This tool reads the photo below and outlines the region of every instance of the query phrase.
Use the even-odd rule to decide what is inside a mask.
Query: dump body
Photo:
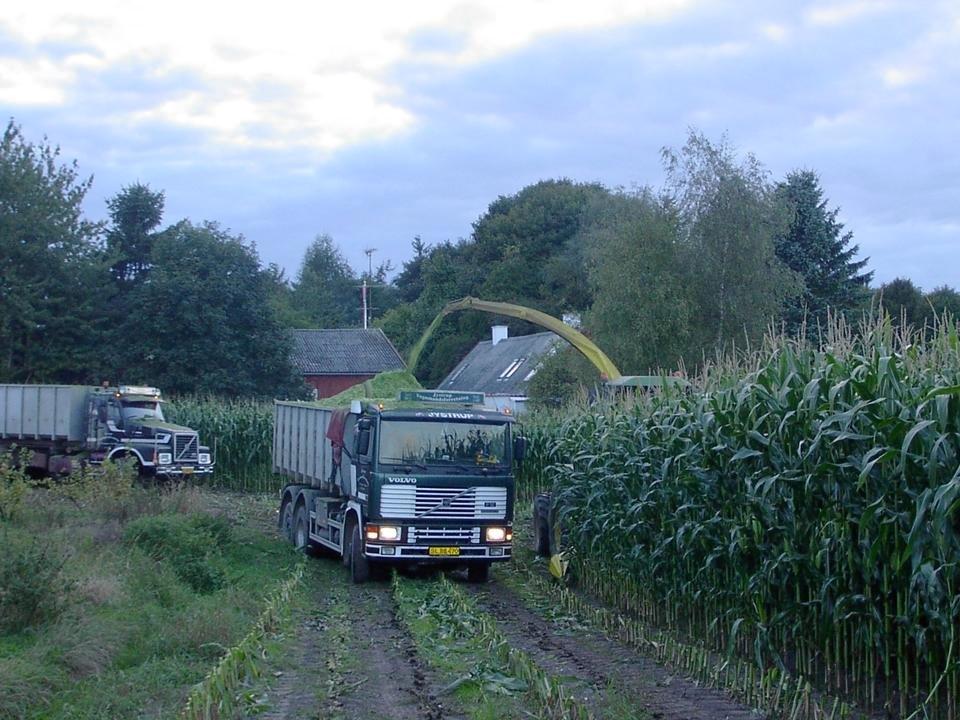
[[[68,443],[85,443],[87,436],[88,397],[94,388],[76,385],[27,385],[5,384],[0,386],[0,438],[10,440],[37,440],[60,441]]]
[[[370,571],[394,564],[433,563],[466,567],[474,579],[485,577],[490,563],[511,559],[514,480],[512,468],[511,417],[479,409],[420,406],[416,405],[384,410],[382,406],[356,403],[349,409],[324,408],[314,403],[277,402],[275,408],[273,469],[291,481],[281,492],[280,524],[285,534],[299,546],[323,546],[341,554],[362,581]]]

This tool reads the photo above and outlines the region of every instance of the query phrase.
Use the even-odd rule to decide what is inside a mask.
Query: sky
[[[945,284],[960,288],[960,151],[960,2],[943,0],[580,0],[395,1],[230,3],[211,1],[150,3],[36,0],[6,8],[0,19],[0,108],[34,143],[46,138],[95,179],[84,208],[91,219],[106,219],[106,200],[136,181],[166,193],[166,222],[211,220],[254,243],[264,264],[277,262],[294,279],[306,248],[318,234],[329,233],[356,270],[366,269],[368,248],[375,265],[388,260],[398,269],[410,256],[414,236],[430,244],[470,237],[472,225],[495,199],[542,179],[561,178],[627,188],[663,184],[662,147],[681,148],[691,128],[759,158],[775,182],[797,168],[817,171],[826,196],[875,273],[874,285],[907,276],[926,291]]]

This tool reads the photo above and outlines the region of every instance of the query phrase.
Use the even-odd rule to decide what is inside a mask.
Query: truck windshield
[[[507,444],[507,423],[478,423],[447,421],[421,421],[391,420],[381,422],[379,457],[380,463],[395,464],[444,464],[497,465],[505,463],[505,451]]]
[[[153,418],[163,421],[164,419],[163,413],[159,402],[153,401],[124,401],[122,404],[124,420],[144,418],[144,417]]]

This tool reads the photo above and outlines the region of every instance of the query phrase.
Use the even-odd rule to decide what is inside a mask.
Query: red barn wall
[[[333,396],[353,386],[373,378],[373,375],[306,375],[304,379],[307,385],[315,389],[317,393],[317,398],[325,398]]]

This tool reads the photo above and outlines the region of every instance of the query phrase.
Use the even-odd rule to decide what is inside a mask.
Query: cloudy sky
[[[278,262],[294,277],[305,248],[317,233],[330,233],[356,268],[365,266],[364,247],[378,248],[373,261],[408,259],[415,234],[430,243],[465,237],[491,201],[541,179],[563,177],[615,187],[662,183],[660,148],[681,146],[691,126],[759,157],[776,180],[797,167],[817,170],[829,198],[882,282],[905,275],[927,290],[939,285],[960,286],[960,4],[954,0],[579,0],[396,1],[228,3],[172,0],[164,3],[32,1],[6,8],[0,20],[0,107],[35,142],[45,135],[95,180],[87,211],[95,219],[105,217],[105,199],[137,180],[167,194],[167,219],[214,220],[255,242],[264,262]]]

